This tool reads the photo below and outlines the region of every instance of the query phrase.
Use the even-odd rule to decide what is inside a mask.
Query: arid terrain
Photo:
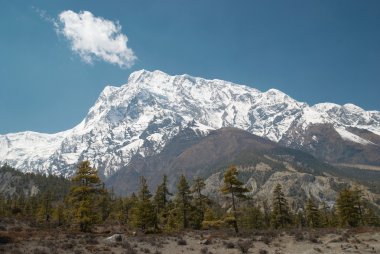
[[[155,234],[147,235],[131,232],[119,226],[98,227],[94,232],[86,234],[53,228],[37,229],[15,220],[2,218],[0,222],[0,253],[32,253],[36,254],[51,253],[131,253],[161,253],[166,254],[175,253],[202,253],[206,254],[243,253],[257,253],[261,254],[272,253],[380,253],[380,228],[375,228],[306,230],[294,229],[283,231],[259,231],[251,233],[247,233],[236,236],[230,231],[205,230],[201,231],[194,231],[172,234]]]

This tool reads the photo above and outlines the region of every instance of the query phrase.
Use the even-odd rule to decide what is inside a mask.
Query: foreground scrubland
[[[50,253],[131,253],[169,253],[199,253],[203,254],[234,253],[257,253],[261,254],[270,253],[380,253],[380,228],[330,229],[314,229],[266,230],[240,233],[236,235],[233,230],[213,230],[185,231],[169,234],[147,234],[131,231],[119,225],[98,226],[90,233],[84,233],[56,228],[36,228],[14,218],[1,218],[0,223],[0,253],[33,253],[37,254]]]

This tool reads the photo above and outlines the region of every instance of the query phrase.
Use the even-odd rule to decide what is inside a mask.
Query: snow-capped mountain
[[[4,135],[0,135],[0,164],[6,163],[23,171],[44,172],[68,176],[72,175],[79,160],[89,160],[107,178],[129,163],[134,156],[145,157],[159,153],[171,139],[183,129],[190,126],[200,135],[206,135],[210,130],[225,127],[235,127],[246,130],[252,133],[289,146],[302,147],[306,139],[305,135],[310,127],[320,124],[331,126],[342,140],[361,145],[377,146],[380,133],[380,111],[366,111],[352,104],[340,105],[323,103],[312,106],[295,100],[280,91],[273,89],[263,92],[250,87],[220,80],[209,80],[185,75],[171,76],[160,71],[141,70],[131,74],[127,84],[117,87],[107,86],[82,122],[71,130],[55,134],[44,134],[32,132],[24,132]],[[368,131],[365,136],[352,129]],[[312,136],[311,139],[318,143],[318,136]]]

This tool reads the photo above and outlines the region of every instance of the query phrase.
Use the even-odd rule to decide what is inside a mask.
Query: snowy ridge
[[[335,128],[335,129],[344,140],[346,140],[361,144],[365,145],[369,144],[373,144],[373,143],[354,134],[350,132],[345,129],[341,128]]]
[[[90,160],[106,178],[129,163],[134,156],[148,156],[158,153],[181,130],[190,126],[200,135],[207,135],[210,130],[226,127],[237,127],[277,142],[284,138],[289,129],[299,127],[304,130],[312,123],[332,123],[342,138],[362,144],[370,144],[370,142],[347,131],[345,127],[355,127],[368,130],[380,136],[380,111],[366,111],[352,104],[340,105],[329,103],[323,103],[312,106],[297,101],[280,91],[273,89],[263,92],[250,87],[216,79],[211,80],[185,75],[171,76],[160,71],[141,70],[131,74],[126,85],[120,87],[106,86],[84,120],[71,130],[55,134],[44,134],[28,132],[0,135],[0,164],[7,163],[24,171],[38,171],[69,176],[73,174],[78,160]]]

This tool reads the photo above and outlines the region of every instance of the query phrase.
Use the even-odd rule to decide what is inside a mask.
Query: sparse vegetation
[[[51,190],[31,196],[16,195],[12,196],[0,195],[0,252],[4,250],[3,246],[13,246],[12,253],[22,253],[19,239],[36,239],[35,244],[28,249],[27,253],[50,253],[65,250],[69,253],[103,252],[126,253],[165,253],[165,248],[171,244],[189,252],[210,254],[212,249],[218,246],[226,250],[232,248],[246,254],[254,248],[256,253],[268,253],[263,244],[268,248],[281,248],[282,244],[279,239],[294,239],[296,244],[312,244],[315,251],[322,252],[331,245],[349,244],[358,249],[367,241],[353,236],[362,230],[366,232],[371,229],[362,226],[379,226],[379,218],[375,208],[364,199],[358,189],[344,189],[340,192],[335,208],[310,198],[304,206],[304,210],[293,211],[279,184],[273,192],[272,202],[256,202],[245,197],[246,190],[239,184],[238,176],[234,170],[228,169],[226,186],[220,191],[230,198],[224,200],[226,205],[222,207],[219,203],[202,194],[203,179],[197,178],[191,186],[183,174],[172,199],[168,188],[168,181],[165,176],[153,196],[149,191],[146,178],[141,178],[140,191],[127,197],[115,197],[111,191],[107,191],[94,170],[87,161],[80,164],[76,175],[72,180],[71,189],[66,195],[57,195]],[[187,235],[193,230],[204,230],[201,234]],[[327,234],[334,234],[328,240],[324,239]],[[115,236],[111,242],[105,239],[111,236]],[[379,240],[374,238],[372,244]],[[230,190],[226,187],[230,183]],[[239,199],[232,200],[232,196]]]

